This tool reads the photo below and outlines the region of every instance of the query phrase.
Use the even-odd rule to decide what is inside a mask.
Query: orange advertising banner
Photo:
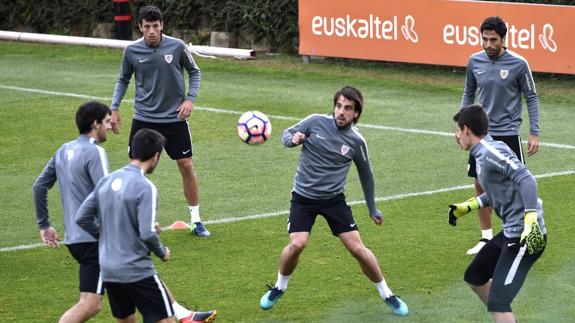
[[[480,25],[485,18],[491,16],[501,16],[507,24],[508,32],[505,41],[505,46],[523,56],[528,62],[533,71],[571,74],[575,74],[575,6],[565,6],[496,2],[451,0],[299,0],[299,11],[300,55],[309,55],[458,66],[465,66],[470,55],[482,50]]]

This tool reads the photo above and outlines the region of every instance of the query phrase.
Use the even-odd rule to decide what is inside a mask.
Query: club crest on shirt
[[[350,147],[344,144],[345,145],[342,145],[340,150],[341,154],[345,156],[349,151],[350,149]]]
[[[117,192],[118,191],[119,191],[122,186],[123,182],[121,178],[115,178],[111,185],[112,190]]]
[[[501,69],[500,71],[500,75],[502,79],[506,79],[509,73],[509,70],[507,70]]]
[[[171,54],[167,55],[164,55],[165,61],[169,64],[170,64],[173,58],[173,55]]]

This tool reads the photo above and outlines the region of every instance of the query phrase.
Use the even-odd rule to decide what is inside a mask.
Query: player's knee
[[[303,240],[296,239],[291,241],[290,242],[289,246],[292,251],[293,252],[298,254],[302,252],[305,248],[307,243],[305,240]]]
[[[92,317],[96,315],[101,311],[102,305],[101,299],[98,295],[94,297],[88,297],[84,299],[80,300],[80,303],[84,309],[84,313],[85,312],[87,317]]]
[[[364,246],[360,244],[356,244],[348,247],[348,251],[351,253],[354,258],[359,259],[363,259],[367,257],[371,254],[370,250]]]

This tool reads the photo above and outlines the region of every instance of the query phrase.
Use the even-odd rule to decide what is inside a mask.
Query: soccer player
[[[210,232],[203,226],[199,213],[199,198],[198,183],[192,159],[193,150],[189,126],[187,119],[192,111],[200,83],[200,71],[183,41],[163,34],[163,23],[161,11],[156,6],[144,6],[139,10],[138,25],[143,34],[143,38],[127,46],[124,52],[119,77],[115,88],[111,107],[113,132],[119,133],[120,123],[119,107],[128,87],[132,74],[135,74],[135,110],[129,138],[129,153],[131,157],[131,142],[135,133],[141,128],[150,128],[162,133],[167,140],[165,148],[169,156],[176,161],[182,177],[184,194],[187,201],[191,217],[192,233],[200,237],[210,237]],[[188,72],[189,80],[188,94],[186,95],[184,76],[184,69]]]
[[[98,182],[94,190],[81,205],[75,219],[78,225],[99,241],[99,260],[102,278],[107,291],[113,316],[120,322],[135,322],[135,309],[139,310],[145,322],[175,322],[172,317],[174,313],[166,288],[159,278],[151,258],[152,252],[163,261],[170,260],[170,252],[159,239],[156,218],[158,198],[156,186],[144,176],[152,173],[159,161],[165,139],[159,132],[149,129],[142,129],[136,133],[131,144],[133,157],[127,166],[110,174]],[[196,312],[191,322],[211,322],[215,319],[216,311]]]
[[[80,297],[79,301],[62,315],[59,322],[83,322],[98,314],[101,308],[101,297],[103,290],[99,275],[97,240],[82,229],[74,221],[74,215],[85,198],[93,189],[97,181],[108,173],[108,163],[105,150],[97,145],[106,140],[107,131],[110,127],[110,109],[104,104],[97,102],[87,102],[79,107],[76,113],[76,122],[80,135],[74,140],[63,144],[49,161],[33,185],[34,199],[36,211],[36,218],[42,241],[52,247],[58,247],[60,242],[59,234],[51,225],[48,209],[47,195],[49,190],[58,181],[63,214],[64,230],[64,243],[71,254],[79,263],[79,282]]]
[[[383,221],[382,213],[376,208],[374,194],[374,180],[369,161],[366,141],[355,126],[363,110],[363,97],[360,91],[348,85],[335,93],[333,101],[334,107],[331,115],[311,115],[290,128],[285,130],[282,137],[283,144],[288,147],[303,145],[294,182],[288,226],[289,242],[281,254],[277,283],[267,291],[260,300],[260,307],[265,310],[271,309],[285,292],[292,274],[296,268],[300,256],[308,242],[311,230],[318,214],[322,215],[327,221],[333,235],[338,237],[349,252],[356,258],[363,272],[376,287],[381,297],[396,315],[404,316],[408,314],[408,307],[398,296],[394,295],[387,285],[375,255],[363,244],[350,207],[346,203],[343,192],[347,174],[353,161],[357,168],[371,219],[377,225],[381,225]]]
[[[101,178],[108,175],[108,162],[105,151],[97,144],[105,141],[107,137],[107,132],[110,128],[111,110],[105,105],[98,102],[87,102],[79,107],[76,113],[76,123],[80,134],[78,138],[61,146],[48,163],[37,179],[33,187],[37,221],[43,242],[53,247],[59,247],[60,238],[56,230],[51,226],[47,201],[48,190],[58,181],[64,220],[64,243],[72,255],[79,263],[80,291],[80,300],[61,317],[60,322],[83,322],[98,314],[101,308],[101,296],[103,292],[98,261],[98,243],[96,239],[81,228],[75,223],[74,218],[79,207]],[[193,318],[196,313],[188,310],[176,302],[170,294],[173,305],[178,317],[184,321]]]
[[[519,131],[522,120],[522,93],[526,99],[530,125],[530,129],[528,141],[528,156],[535,154],[539,148],[538,136],[539,132],[539,101],[531,71],[527,62],[524,58],[504,47],[505,38],[507,31],[506,23],[499,17],[487,17],[481,25],[482,43],[484,50],[471,55],[467,64],[465,86],[461,103],[461,108],[473,104],[477,94],[477,103],[485,108],[489,118],[489,134],[496,140],[505,142],[513,151],[520,161],[524,163],[524,158]],[[493,236],[491,221],[492,208],[483,208],[478,211],[479,221],[483,236],[477,244],[466,252],[470,255],[476,254]],[[470,154],[468,166],[468,176],[475,178],[476,197],[481,195],[484,191],[477,179],[475,159]]]
[[[492,207],[503,223],[503,229],[480,250],[466,270],[464,279],[487,307],[495,322],[516,322],[510,305],[523,284],[530,269],[544,251],[547,239],[545,223],[543,217],[542,202],[537,196],[537,183],[527,168],[507,145],[500,141],[495,141],[488,133],[488,118],[483,108],[478,105],[471,105],[462,109],[454,116],[456,141],[461,148],[471,153],[476,161],[478,180],[485,192],[462,203],[449,205],[449,223],[455,227],[458,218],[474,209]]]

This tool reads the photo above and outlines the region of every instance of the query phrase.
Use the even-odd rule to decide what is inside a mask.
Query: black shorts
[[[100,275],[100,271],[98,255],[98,242],[90,242],[88,243],[79,243],[66,245],[72,256],[77,260],[80,265],[79,272],[79,278],[80,284],[79,286],[80,292],[96,293],[101,295],[105,293]]]
[[[494,140],[503,142],[508,145],[522,163],[525,164],[525,162],[521,144],[521,140],[519,135],[515,135],[511,136],[491,136]],[[474,157],[469,153],[468,168],[468,176],[470,177],[477,178],[476,165],[476,161]]]
[[[129,283],[122,283],[106,282],[105,286],[108,293],[108,297],[113,316],[119,319],[124,319],[133,314],[137,308],[143,318],[143,322],[148,323],[156,322],[163,319],[173,316],[174,312],[168,296],[167,290],[162,282],[157,275],[155,275],[135,282]]]
[[[129,139],[128,153],[130,158],[132,157],[130,151],[131,143],[134,136],[137,131],[143,128],[147,128],[155,130],[162,134],[166,139],[165,149],[170,158],[174,160],[190,157],[193,155],[193,150],[189,125],[187,121],[168,123],[153,123],[141,121],[134,119],[133,118]]]
[[[331,230],[333,235],[338,236],[342,233],[357,230],[359,229],[352,215],[351,209],[346,203],[344,194],[339,194],[327,200],[317,200],[304,197],[292,191],[292,196],[290,212],[288,223],[288,233],[299,232],[311,232],[313,225],[318,214],[323,216],[326,220]]]
[[[524,283],[528,272],[535,262],[541,255],[545,249],[536,254],[530,255],[527,252],[527,246],[521,247],[519,242],[520,238],[508,238],[504,236],[503,232],[500,232],[483,247],[470,264],[465,273],[464,278],[467,283],[475,286],[479,286],[483,285],[492,279],[491,286],[489,291],[487,308],[489,312],[511,312],[511,303]],[[546,234],[544,239],[547,240]]]

